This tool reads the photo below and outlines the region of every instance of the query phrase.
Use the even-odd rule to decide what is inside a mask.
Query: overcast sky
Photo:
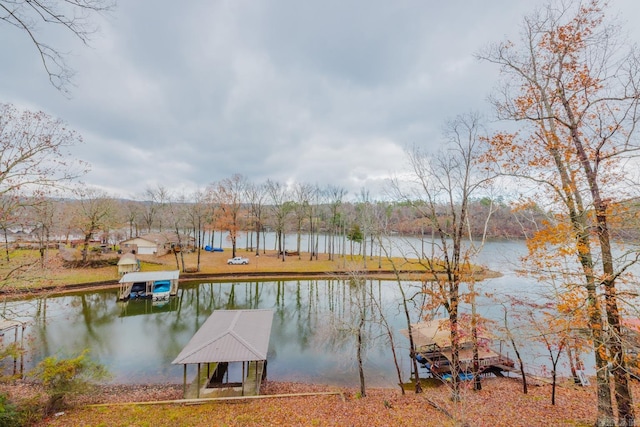
[[[441,144],[444,121],[470,111],[488,111],[486,100],[499,75],[496,67],[476,60],[473,55],[489,43],[515,39],[523,16],[543,2],[535,0],[415,0],[332,0],[312,1],[290,0],[193,0],[181,2],[162,0],[121,0],[112,14],[95,18],[101,27],[88,48],[61,31],[46,32],[48,43],[69,53],[68,60],[76,72],[70,100],[51,86],[34,47],[25,34],[0,22],[2,48],[0,100],[60,117],[81,134],[85,143],[72,151],[92,166],[84,181],[117,196],[133,198],[160,185],[174,192],[189,192],[238,173],[257,183],[272,180],[344,187],[352,198],[364,188],[377,195],[387,179],[406,165],[405,149],[415,144],[433,148]],[[640,3],[635,0],[612,0],[610,10],[633,22],[640,18]]]

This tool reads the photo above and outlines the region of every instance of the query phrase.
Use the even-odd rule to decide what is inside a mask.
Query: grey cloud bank
[[[364,187],[379,195],[386,179],[405,165],[404,149],[414,144],[437,148],[441,140],[441,127],[446,120],[471,110],[487,110],[486,98],[498,78],[498,69],[475,60],[473,55],[489,43],[517,38],[518,24],[542,1],[324,1],[304,2],[293,0],[255,1],[214,1],[196,0],[180,3],[142,0],[121,2],[111,14],[96,18],[101,28],[87,48],[65,32],[43,29],[49,43],[68,54],[68,61],[77,73],[71,99],[65,98],[50,85],[35,50],[24,33],[0,24],[3,54],[0,100],[60,117],[84,136],[85,144],[75,149],[73,153],[93,166],[84,181],[120,197],[133,197],[160,184],[174,191],[191,191],[238,173],[257,183],[268,180],[342,186],[353,196]],[[610,13],[620,12],[627,21],[640,16],[640,6],[633,0],[611,1]]]

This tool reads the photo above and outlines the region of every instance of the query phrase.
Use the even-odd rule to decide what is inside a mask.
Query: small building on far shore
[[[142,255],[151,255],[162,256],[173,251],[178,251],[182,249],[186,249],[193,248],[196,240],[192,237],[180,234],[180,237],[174,232],[165,232],[163,233],[154,233],[140,236],[125,240],[119,243],[120,250],[124,253],[132,253]]]
[[[140,263],[135,254],[131,253],[124,253],[120,258],[118,262],[118,272],[120,276],[121,276],[127,273],[135,272],[140,270]]]

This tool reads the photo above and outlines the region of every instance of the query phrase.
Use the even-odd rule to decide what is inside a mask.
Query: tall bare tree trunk
[[[600,193],[600,188],[598,183],[597,170],[592,167],[590,158],[585,149],[573,115],[573,111],[567,99],[563,96],[563,105],[572,124],[571,129],[571,136],[589,185],[596,215],[597,236],[599,241],[602,260],[602,265],[604,277],[601,283],[604,287],[605,301],[605,310],[609,327],[612,332],[608,343],[608,347],[612,357],[613,364],[612,371],[615,382],[615,395],[618,411],[618,423],[622,426],[635,426],[635,417],[624,351],[621,341],[621,321],[617,301],[618,297],[615,282],[615,275],[608,223],[607,203],[603,199]]]
[[[478,391],[482,389],[482,385],[480,376],[479,355],[479,350],[477,328],[477,313],[475,293],[475,287],[472,279],[470,283],[471,310],[472,308],[471,319],[471,329],[473,350],[472,348],[473,356],[473,386],[474,390]]]

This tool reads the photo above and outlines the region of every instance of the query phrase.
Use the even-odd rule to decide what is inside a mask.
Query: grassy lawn
[[[311,261],[308,253],[282,258],[277,256],[275,251],[268,251],[257,256],[252,252],[238,250],[237,255],[249,258],[249,265],[227,265],[227,259],[231,257],[231,250],[223,252],[211,252],[201,251],[199,259],[197,253],[180,253],[161,256],[145,255],[138,256],[141,262],[141,271],[169,270],[178,269],[182,271],[181,278],[210,276],[223,278],[227,276],[241,277],[245,276],[258,277],[262,274],[269,276],[274,274],[291,277],[298,275],[339,273],[344,274],[362,275],[366,273],[380,275],[385,278],[396,278],[395,271],[402,271],[403,278],[408,279],[432,278],[432,274],[425,265],[417,260],[411,260],[400,258],[380,258],[376,257],[364,259],[360,256],[336,256],[330,261],[327,254],[320,254],[318,258]],[[10,252],[8,262],[5,256],[0,263],[0,277],[4,278],[2,286],[4,290],[44,289],[83,284],[110,283],[117,283],[119,276],[116,263],[119,256],[115,253],[100,256],[102,260],[109,261],[111,265],[96,267],[71,268],[66,266],[57,250],[49,250],[43,263],[37,250],[20,249]]]

